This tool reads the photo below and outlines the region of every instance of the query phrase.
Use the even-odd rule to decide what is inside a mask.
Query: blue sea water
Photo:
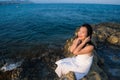
[[[120,23],[120,5],[114,5],[96,4],[10,4],[6,5],[0,5],[0,47],[1,49],[9,45],[9,47],[10,47],[15,44],[21,46],[26,43],[31,44],[38,44],[45,43],[55,45],[63,45],[67,39],[73,36],[74,32],[76,28],[84,23],[95,24],[101,23],[104,22],[115,22]],[[120,52],[119,48],[117,51],[110,48],[107,48],[103,47],[103,48],[99,50],[99,54],[103,57],[104,57],[105,61],[109,67],[111,73],[111,75],[114,70],[115,74],[115,76],[120,77],[119,72],[120,74],[120,69],[119,67],[120,63],[119,59],[120,55],[117,53],[120,53]],[[114,56],[116,57],[115,60],[113,60]],[[118,71],[116,72],[115,72],[116,70]]]
[[[52,44],[57,42],[58,43],[64,42],[65,40],[73,35],[74,31],[76,28],[77,27],[84,23],[88,23],[92,24],[104,22],[116,22],[120,23],[120,15],[119,17],[120,11],[120,5],[109,5],[91,4],[11,4],[7,5],[0,5],[0,44],[5,43],[9,43],[27,42],[40,43],[38,42],[52,43]]]

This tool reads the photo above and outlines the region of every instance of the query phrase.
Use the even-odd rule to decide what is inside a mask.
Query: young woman
[[[93,59],[93,54],[94,46],[91,41],[92,34],[93,30],[92,32],[92,27],[88,24],[83,24],[79,29],[77,33],[77,35],[75,39],[73,40],[72,44],[69,49],[71,53],[72,52],[75,55],[77,55],[71,58],[68,58],[62,59],[56,62],[57,66],[57,67],[55,71],[59,77],[60,77],[68,73],[70,72],[68,71],[71,71],[75,73],[75,76],[77,80],[80,80],[82,78],[86,75],[87,75],[88,72],[91,66]]]

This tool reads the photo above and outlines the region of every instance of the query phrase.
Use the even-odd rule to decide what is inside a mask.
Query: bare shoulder
[[[94,48],[94,46],[92,45],[87,44],[86,47],[88,49],[93,50]]]

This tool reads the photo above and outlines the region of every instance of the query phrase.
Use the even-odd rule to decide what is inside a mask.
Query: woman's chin
[[[86,39],[82,39],[81,37],[80,41],[84,41]]]
[[[79,37],[79,40],[85,40],[83,38]]]

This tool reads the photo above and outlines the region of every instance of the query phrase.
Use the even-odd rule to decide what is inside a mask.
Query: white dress
[[[60,60],[56,62],[57,66],[56,70],[55,71],[59,77],[60,77],[65,74],[69,73],[69,71],[73,71],[75,74],[76,79],[79,80],[85,76],[86,74],[87,76],[87,72],[88,73],[92,63],[93,59],[93,55],[91,56],[87,54],[81,54],[83,55],[78,55],[74,57],[70,58],[65,58]]]

